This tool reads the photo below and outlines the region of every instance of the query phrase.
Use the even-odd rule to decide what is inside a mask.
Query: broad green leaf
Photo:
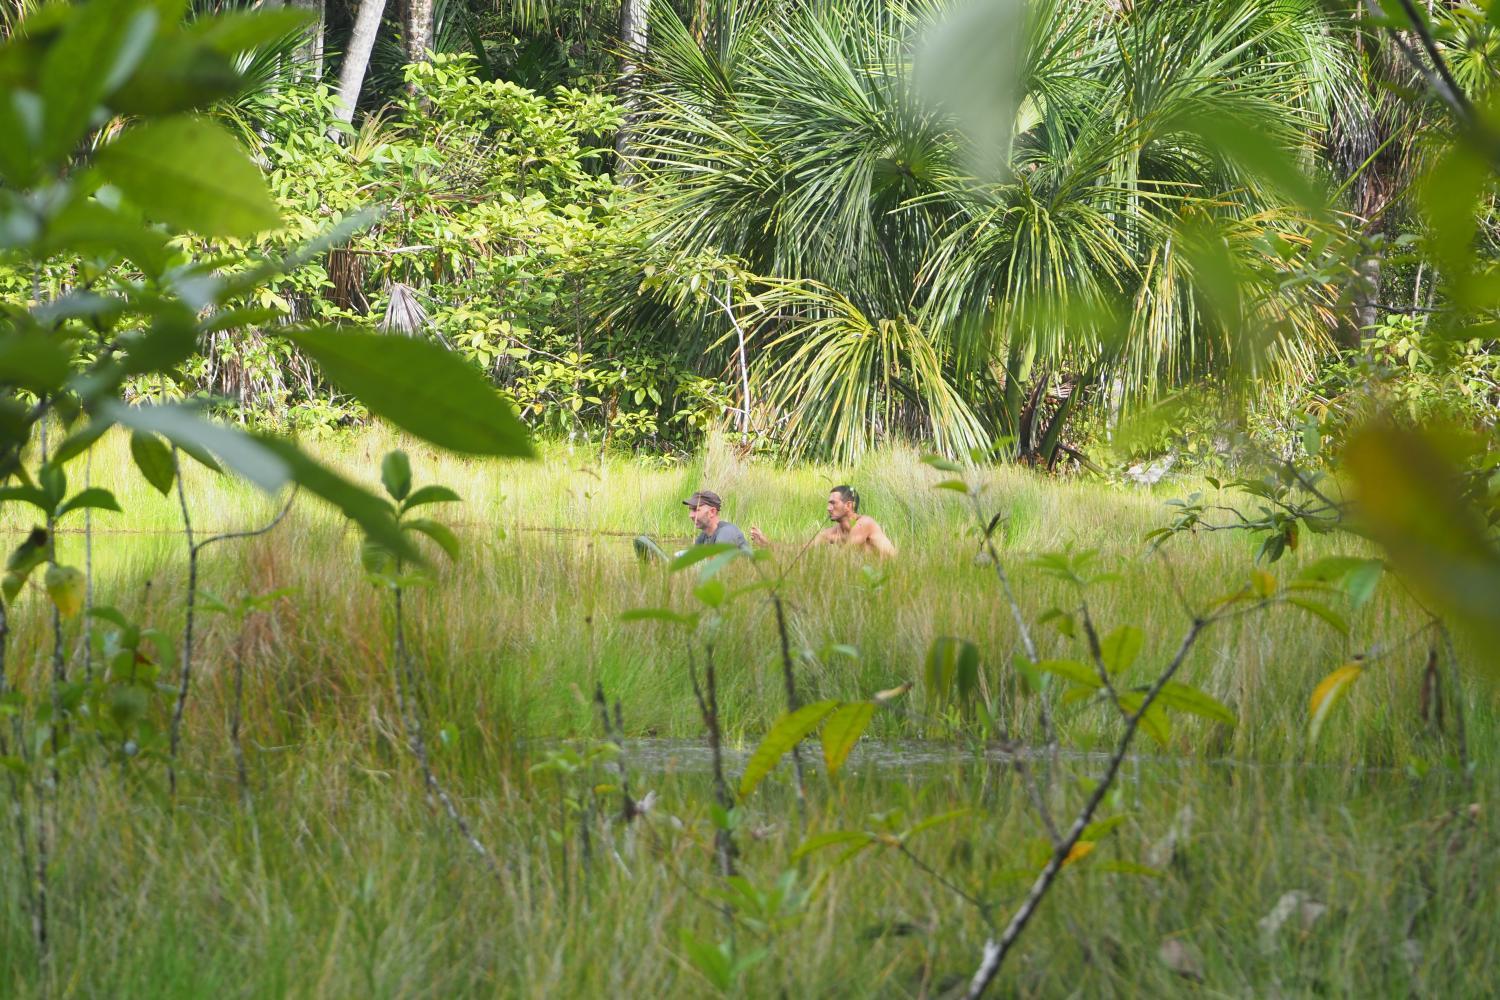
[[[95,123],[95,113],[102,99],[131,73],[147,50],[157,24],[157,14],[153,7],[115,0],[93,0],[87,8],[76,8],[57,40],[48,47],[40,72],[40,87],[45,109],[43,133],[39,153],[44,163],[53,164],[64,160]]]
[[[151,217],[202,235],[245,239],[280,225],[279,215],[260,173],[231,136],[219,126],[197,117],[181,116],[155,120],[128,130],[98,153],[96,163],[103,175]]]
[[[1144,643],[1144,633],[1139,628],[1129,625],[1121,625],[1100,640],[1101,658],[1110,675],[1124,674],[1130,668],[1138,657]]]
[[[1346,696],[1351,685],[1363,672],[1363,666],[1357,663],[1344,664],[1323,678],[1314,690],[1309,701],[1310,727],[1310,741],[1315,744],[1327,719],[1335,706]]]
[[[289,7],[248,10],[230,10],[218,12],[213,16],[198,18],[188,25],[186,33],[189,37],[206,44],[226,56],[235,56],[281,40],[311,24],[316,18],[308,11]]]
[[[71,618],[79,613],[84,603],[86,583],[83,573],[74,567],[54,563],[49,566],[44,578],[44,586],[51,600],[64,618]]]
[[[311,357],[340,389],[351,394],[373,413],[418,436],[453,451],[470,454],[529,457],[535,455],[525,427],[509,403],[481,373],[460,356],[433,343],[413,338],[324,328],[289,332],[286,338]]]
[[[164,496],[170,494],[176,475],[176,463],[169,447],[154,434],[142,431],[136,431],[131,434],[130,447],[132,456],[138,468],[151,486]]]
[[[274,492],[287,483],[292,474],[287,462],[255,438],[239,430],[206,420],[194,410],[185,406],[169,405],[131,407],[115,401],[107,401],[102,407],[105,417],[136,431],[157,433],[187,451],[191,447],[202,453],[210,451],[218,455],[236,472],[267,492]]]
[[[103,488],[93,487],[82,490],[68,500],[58,509],[57,514],[59,518],[73,510],[88,508],[119,512],[121,508],[111,492]]]
[[[1034,665],[1036,670],[1056,675],[1086,687],[1096,689],[1102,687],[1102,683],[1095,668],[1076,660],[1041,660]]]
[[[728,587],[719,579],[708,579],[699,584],[693,591],[696,598],[706,606],[710,608],[717,608],[723,605],[728,595]]]
[[[127,629],[131,624],[119,610],[111,606],[96,606],[87,611],[90,617],[106,621],[121,629]]]
[[[805,705],[793,712],[780,717],[749,759],[741,778],[738,794],[741,799],[746,798],[775,767],[784,755],[816,729],[841,703],[834,700],[826,700]]]
[[[732,960],[724,947],[698,938],[685,929],[680,932],[680,941],[690,964],[699,971],[720,994],[727,994],[733,989],[735,977]]]
[[[455,534],[446,526],[433,520],[422,518],[415,518],[404,522],[405,526],[412,530],[420,532],[436,542],[453,561],[458,559],[461,546]]]
[[[72,434],[59,445],[52,457],[52,461],[60,465],[66,463],[88,451],[111,426],[110,422],[103,420],[94,420]]]
[[[402,503],[401,507],[404,512],[420,506],[434,503],[459,502],[461,499],[457,493],[448,487],[437,485],[429,485],[417,489],[408,496]]]
[[[672,559],[668,566],[668,571],[674,573],[719,555],[739,553],[744,552],[740,547],[732,543],[711,543],[702,545],[694,545]]]
[[[388,502],[356,485],[312,459],[291,443],[263,435],[258,435],[251,439],[283,462],[293,480],[303,488],[336,507],[365,531],[367,535],[385,545],[401,558],[419,563],[423,561],[422,556],[401,530]]]
[[[968,484],[962,480],[956,479],[942,481],[936,484],[934,488],[966,494],[970,493],[970,488]]]
[[[158,277],[168,268],[171,253],[166,237],[158,227],[129,217],[94,201],[76,197],[55,216],[43,235],[38,251],[50,255],[72,250],[88,258],[102,258],[111,261],[124,256],[149,277]]]
[[[0,503],[11,501],[22,502],[35,507],[43,513],[51,513],[53,509],[48,497],[41,489],[31,486],[9,486],[0,488]]]
[[[1342,586],[1353,607],[1359,608],[1367,604],[1372,597],[1384,571],[1384,563],[1378,559],[1363,560],[1343,578]]]
[[[1168,681],[1162,688],[1157,697],[1156,704],[1233,726],[1238,722],[1234,713],[1224,704],[1200,689],[1175,681]]]
[[[50,393],[61,387],[70,374],[72,353],[66,341],[57,336],[48,336],[38,330],[0,336],[0,383],[8,383],[38,393]]]
[[[954,473],[961,473],[965,470],[961,464],[934,454],[930,454],[922,457],[922,462],[937,470]]]
[[[1479,509],[1465,497],[1457,460],[1469,443],[1454,433],[1419,432],[1388,425],[1376,425],[1358,434],[1345,448],[1345,463],[1353,477],[1362,520],[1376,541],[1384,547],[1391,566],[1431,608],[1445,613],[1473,639],[1476,665],[1488,669],[1492,678],[1500,674],[1500,556]]]
[[[1297,575],[1297,580],[1307,582],[1335,584],[1342,580],[1353,570],[1368,561],[1358,557],[1348,556],[1327,556],[1319,559],[1302,568]]]
[[[808,837],[797,847],[792,856],[792,860],[798,860],[815,851],[831,846],[858,844],[866,846],[874,843],[875,838],[867,832],[855,830],[842,830],[822,833]]]
[[[1339,615],[1331,609],[1320,603],[1304,597],[1288,597],[1289,603],[1310,613],[1321,619],[1336,631],[1345,636],[1349,635],[1349,627],[1347,622]]]
[[[1142,714],[1141,709],[1145,699],[1144,693],[1138,691],[1122,692],[1118,697],[1121,708],[1132,715],[1139,715],[1139,727],[1149,735],[1159,746],[1168,747],[1170,740],[1171,725],[1159,698]]]
[[[863,734],[873,715],[876,705],[868,700],[841,704],[827,719],[821,732],[821,740],[826,765],[830,776],[838,775],[854,746]]]
[[[405,500],[410,490],[412,476],[409,459],[405,452],[400,450],[393,450],[384,456],[381,468],[382,483],[392,498],[399,502]]]

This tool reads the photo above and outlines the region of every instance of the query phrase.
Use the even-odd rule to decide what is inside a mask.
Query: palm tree
[[[757,373],[770,398],[801,429],[796,445],[849,457],[901,424],[953,449],[996,434],[1027,435],[1027,450],[1055,453],[1061,422],[1036,419],[1050,394],[1064,420],[1092,384],[1113,383],[1127,400],[1143,400],[1239,357],[1265,376],[1298,374],[1328,342],[1330,301],[1321,286],[1282,287],[1289,267],[1273,248],[1306,239],[1312,224],[1273,183],[1237,169],[1194,132],[1200,115],[1230,115],[1271,142],[1311,161],[1347,73],[1347,42],[1315,1],[1176,0],[1150,5],[1037,0],[1028,6],[1017,115],[993,169],[974,169],[974,144],[956,118],[919,96],[910,69],[924,32],[946,12],[936,3],[815,2],[786,18],[751,0],[719,0],[702,43],[668,10],[655,17],[641,146],[651,241],[689,253],[717,251],[733,255],[768,281],[756,330]],[[1227,313],[1201,287],[1211,270],[1202,248],[1228,262],[1238,277],[1239,300]],[[853,388],[829,385],[836,372]]]

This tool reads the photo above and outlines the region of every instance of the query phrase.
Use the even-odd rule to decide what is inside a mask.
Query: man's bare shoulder
[[[850,534],[850,543],[867,545],[883,556],[894,555],[897,550],[879,523],[872,518],[861,516],[852,527]]]

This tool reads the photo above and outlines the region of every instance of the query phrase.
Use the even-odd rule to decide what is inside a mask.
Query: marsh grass
[[[701,485],[726,496],[726,518],[776,538],[774,568],[793,563],[784,587],[803,698],[857,698],[920,677],[923,653],[935,635],[965,636],[983,650],[983,683],[1034,732],[1034,699],[1020,698],[1009,663],[1020,646],[962,507],[912,451],[886,451],[853,470],[749,463],[722,441],[678,468],[553,447],[538,463],[464,461],[373,432],[323,447],[323,458],[372,486],[385,449],[407,448],[418,483],[443,482],[466,499],[435,515],[456,526],[466,551],[409,598],[408,636],[420,670],[436,765],[503,864],[498,883],[476,865],[424,801],[391,694],[389,604],[359,568],[357,539],[331,512],[303,500],[272,534],[208,551],[201,586],[227,599],[287,586],[293,594],[245,625],[245,735],[255,810],[239,805],[227,740],[234,633],[227,619],[200,619],[198,674],[186,717],[184,780],[177,805],[111,771],[92,772],[66,789],[57,877],[58,939],[48,971],[35,973],[13,861],[0,854],[0,981],[20,994],[194,996],[698,995],[709,987],[683,960],[682,929],[716,941],[729,933],[713,902],[707,778],[693,769],[653,771],[640,779],[681,822],[597,832],[588,869],[559,791],[527,770],[555,741],[598,735],[589,699],[596,682],[621,703],[628,736],[698,738],[702,731],[685,669],[685,638],[662,625],[618,620],[633,606],[691,606],[690,579],[635,560],[628,538],[645,530],[677,548],[691,535],[681,499]],[[1181,674],[1236,709],[1236,728],[1179,719],[1167,747],[1149,746],[1112,809],[1129,817],[1099,852],[1138,862],[1186,808],[1197,817],[1188,850],[1157,879],[1070,868],[1006,977],[1019,996],[1194,992],[1156,957],[1162,938],[1181,935],[1202,955],[1204,984],[1228,995],[1478,995],[1496,943],[1493,796],[1494,690],[1473,682],[1461,694],[1479,775],[1468,785],[1440,764],[1456,746],[1420,720],[1421,611],[1386,583],[1371,604],[1351,615],[1349,640],[1293,608],[1240,619],[1208,631]],[[1096,549],[1118,576],[1090,598],[1102,627],[1133,623],[1147,634],[1139,681],[1167,656],[1189,621],[1185,609],[1242,585],[1256,544],[1232,532],[1177,539],[1162,557],[1144,558],[1141,535],[1167,520],[1163,500],[1196,484],[1139,491],[999,469],[983,472],[986,504],[1007,512],[1001,549],[1030,619],[1068,597],[1026,559],[1065,546]],[[744,987],[750,995],[933,995],[972,971],[985,930],[973,910],[899,858],[870,854],[837,869],[816,855],[802,877],[819,887],[798,925],[777,933]],[[1009,769],[970,762],[906,773],[866,768],[831,786],[817,778],[813,827],[861,826],[896,808],[915,817],[973,805],[977,813],[922,836],[923,855],[975,891],[1013,902],[1025,894],[1028,845],[1040,832]],[[95,599],[162,627],[181,628],[186,557],[175,500],[156,495],[131,468],[124,439],[106,438],[94,460],[95,483],[113,490],[129,514],[97,517]],[[784,705],[770,606],[750,597],[730,608],[717,641],[724,723],[734,744],[753,745]],[[851,481],[903,551],[886,565],[798,545],[819,528],[828,486]],[[751,801],[744,827],[749,878],[769,886],[800,839],[789,789],[777,779]],[[273,517],[278,503],[234,481],[189,467],[188,494],[199,532],[251,528]],[[965,742],[960,718],[926,706],[921,688],[876,718],[872,737]],[[1377,654],[1317,746],[1306,741],[1307,698],[1319,678],[1359,651]],[[44,675],[44,596],[32,588],[13,609],[9,662],[31,684]],[[1308,890],[1331,907],[1317,927],[1263,947],[1255,923],[1290,889]],[[1106,746],[1117,725],[1102,708],[1064,709],[1062,743],[1080,749]],[[1052,784],[1060,809],[1075,808],[1088,765],[1074,764]],[[1271,569],[1280,577],[1344,541],[1318,538]],[[1038,628],[1042,656],[1077,654],[1061,635]],[[60,559],[81,565],[81,535],[60,538]],[[742,953],[758,943],[743,926],[734,933]],[[1451,813],[1483,802],[1474,821]]]

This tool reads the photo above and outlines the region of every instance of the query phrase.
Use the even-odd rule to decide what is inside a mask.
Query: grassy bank
[[[51,967],[35,971],[14,855],[0,854],[0,986],[23,995],[271,996],[694,995],[710,992],[680,935],[728,941],[711,866],[708,780],[695,763],[633,762],[636,793],[657,792],[654,815],[627,828],[604,819],[612,773],[599,767],[563,783],[530,769],[566,740],[598,733],[588,697],[598,682],[620,703],[628,736],[698,739],[702,731],[686,670],[686,640],[663,624],[620,621],[633,606],[691,607],[691,580],[636,561],[628,538],[645,530],[675,548],[691,534],[681,498],[702,485],[726,496],[725,517],[780,539],[766,568],[781,569],[803,698],[859,698],[919,677],[925,649],[940,634],[976,641],[987,690],[1010,693],[1018,636],[958,501],[911,452],[886,452],[851,470],[750,464],[721,446],[678,468],[554,449],[535,464],[472,463],[410,447],[416,482],[451,485],[466,501],[437,511],[462,537],[465,553],[407,598],[407,634],[423,677],[436,765],[500,864],[492,878],[422,796],[420,777],[401,744],[390,667],[390,601],[360,569],[357,538],[326,510],[301,500],[271,534],[206,549],[201,586],[225,598],[286,587],[292,593],[238,630],[225,618],[199,617],[198,672],[186,718],[183,781],[173,808],[153,770],[142,784],[106,769],[65,785],[59,807]],[[1180,675],[1235,709],[1236,727],[1179,718],[1164,748],[1147,743],[1109,810],[1122,824],[1061,880],[1003,983],[1021,996],[1151,994],[1481,995],[1496,944],[1493,794],[1494,690],[1472,682],[1460,693],[1477,777],[1468,784],[1441,764],[1457,750],[1451,713],[1441,733],[1421,720],[1421,611],[1385,584],[1343,637],[1300,610],[1283,607],[1214,627],[1195,649]],[[971,973],[986,932],[974,908],[898,853],[874,851],[836,867],[836,851],[810,857],[798,878],[808,900],[732,935],[739,954],[769,949],[742,982],[748,995],[934,996]],[[984,472],[985,503],[1008,514],[1001,551],[1029,619],[1069,597],[1028,559],[1066,546],[1095,549],[1116,577],[1091,597],[1100,625],[1136,624],[1147,636],[1136,679],[1144,681],[1174,650],[1194,607],[1244,584],[1255,542],[1230,532],[1178,539],[1163,557],[1145,557],[1141,536],[1167,519],[1163,500],[1196,484],[1130,490],[1000,469]],[[815,778],[810,828],[897,828],[961,806],[974,810],[913,839],[913,850],[961,890],[995,902],[1000,920],[1026,891],[1040,828],[1011,769],[961,757],[944,765],[859,765],[836,786]],[[96,600],[173,631],[181,626],[186,555],[177,498],[155,495],[131,468],[125,441],[107,438],[93,457],[92,483],[113,489],[129,514],[98,514],[92,554]],[[724,719],[733,744],[752,745],[784,707],[776,631],[766,602],[747,596],[726,613],[716,644]],[[772,890],[804,833],[783,777],[750,800],[739,830],[750,884]],[[828,485],[852,481],[903,552],[885,565],[837,551],[797,552],[820,524]],[[263,524],[278,504],[232,481],[189,467],[187,499],[198,533]],[[8,668],[32,685],[45,675],[50,645],[45,596],[34,587],[12,607]],[[1376,654],[1316,746],[1306,740],[1308,696],[1321,677],[1359,651]],[[871,727],[876,739],[934,738],[965,748],[951,717],[925,710],[921,685]],[[235,650],[247,665],[245,725],[255,805],[240,803],[226,738]],[[1102,747],[1118,730],[1104,708],[1075,704],[1058,716],[1065,747]],[[390,438],[368,435],[327,445],[326,459],[372,485]],[[1292,889],[1328,907],[1315,922],[1266,936],[1256,924]],[[1065,760],[1049,784],[1059,814],[1076,809],[1097,763]],[[1272,570],[1283,578],[1340,542],[1315,538]],[[1187,945],[1197,965],[1175,971],[1157,953],[1169,937]],[[1067,638],[1037,627],[1042,656],[1077,655]],[[65,535],[59,558],[83,565],[83,536]],[[1149,865],[1154,875],[1109,873],[1109,861]],[[1022,730],[1035,733],[1033,700],[1018,707]],[[744,583],[753,566],[724,571]]]

